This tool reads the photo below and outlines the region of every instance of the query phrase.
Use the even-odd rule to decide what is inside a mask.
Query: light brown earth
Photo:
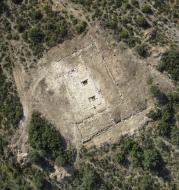
[[[153,106],[153,99],[149,91],[149,86],[148,82],[150,78],[153,78],[154,83],[158,84],[162,90],[167,91],[173,86],[168,77],[159,73],[155,68],[161,53],[154,50],[153,55],[148,60],[144,60],[135,55],[134,51],[129,49],[122,43],[117,45],[107,34],[98,27],[94,27],[85,35],[69,41],[64,42],[63,44],[53,48],[41,59],[37,65],[27,71],[24,70],[22,66],[16,65],[14,72],[14,76],[20,97],[23,105],[25,118],[20,129],[19,134],[16,134],[15,146],[19,146],[23,153],[24,152],[27,139],[27,129],[31,114],[35,110],[41,112],[48,120],[52,122],[65,138],[69,142],[79,147],[84,144],[87,146],[99,146],[103,143],[116,141],[122,134],[129,134],[146,125],[150,120],[145,116]]]

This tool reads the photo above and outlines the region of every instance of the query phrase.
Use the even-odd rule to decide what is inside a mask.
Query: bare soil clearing
[[[32,68],[27,71],[17,65],[14,70],[14,76],[21,100],[24,108],[25,118],[23,125],[23,130],[27,130],[29,120],[33,110],[37,110],[56,126],[56,127],[67,140],[79,147],[83,144],[90,146],[94,145],[98,146],[106,142],[116,141],[120,135],[127,133],[132,133],[139,128],[146,125],[149,121],[145,114],[153,107],[153,101],[149,91],[149,87],[148,82],[149,78],[153,78],[154,82],[160,85],[163,90],[168,91],[172,86],[172,82],[165,76],[156,71],[152,63],[158,60],[154,57],[146,61],[139,59],[132,50],[126,48],[124,44],[120,44],[116,45],[114,41],[105,35],[105,32],[95,26],[85,35],[69,41],[65,41],[63,44],[53,48],[41,59],[35,68]]]

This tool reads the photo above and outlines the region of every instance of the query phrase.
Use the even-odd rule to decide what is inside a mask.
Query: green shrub
[[[174,124],[174,112],[173,105],[170,103],[167,104],[163,106],[162,107],[161,112],[161,116],[160,121],[158,127],[159,127],[159,131],[160,135],[164,136],[165,137],[170,138],[171,131],[172,127]]]
[[[141,147],[136,143],[137,144],[134,144],[131,151],[130,152],[130,156],[132,160],[134,166],[142,166],[143,156],[143,151]]]
[[[36,11],[32,11],[31,13],[31,17],[33,20],[40,21],[43,17],[43,15],[40,10]]]
[[[177,92],[173,92],[168,95],[170,102],[177,106],[179,103],[179,93]]]
[[[64,156],[59,155],[61,156],[57,156],[57,158],[55,160],[55,164],[60,167],[65,166],[67,164],[67,160],[65,156],[63,155]]]
[[[4,9],[6,6],[4,2],[4,0],[1,0],[0,3],[0,16],[4,11]]]
[[[128,137],[123,137],[125,138],[121,139],[120,144],[122,152],[123,150],[125,153],[129,153],[131,151],[133,147],[136,143],[134,140]]]
[[[39,164],[41,162],[42,158],[38,151],[37,150],[33,150],[29,152],[31,153],[28,154],[28,157],[32,163],[37,164]]]
[[[164,71],[168,72],[171,76],[173,80],[178,81],[179,81],[179,47],[173,47],[162,57],[162,61],[158,68],[160,72],[164,72]]]
[[[171,142],[175,145],[179,146],[179,128],[177,126],[173,126],[171,132]]]
[[[138,26],[144,28],[145,29],[149,27],[150,26],[146,19],[142,16],[138,16],[136,19],[136,22]]]
[[[146,5],[142,7],[142,11],[143,13],[152,14],[153,12],[150,5]]]
[[[121,34],[119,34],[122,39],[127,39],[129,36],[129,34],[127,30],[123,29],[120,33]]]
[[[139,55],[144,58],[148,57],[149,56],[148,49],[146,45],[140,45],[136,47],[136,50]]]
[[[17,25],[17,29],[19,33],[23,33],[26,29],[25,23],[22,23]]]
[[[125,9],[131,9],[132,7],[130,3],[126,2],[124,5]]]
[[[29,31],[29,35],[28,33],[30,39],[33,44],[38,44],[43,42],[44,40],[45,35],[44,34],[42,30],[38,27],[37,26],[33,28]]]
[[[158,8],[163,8],[161,7],[166,5],[165,4],[166,0],[155,0],[154,2],[154,6]]]
[[[117,28],[117,23],[118,25],[117,21],[111,20],[113,21],[109,20],[111,21],[107,21],[105,24],[106,27],[115,31]]]
[[[160,88],[159,90],[158,86],[154,85],[152,85],[150,89],[151,92],[154,97],[159,97],[161,93]]]
[[[163,121],[160,121],[158,125],[159,130],[159,134],[162,136],[169,138],[170,137],[171,129],[172,128],[171,124],[168,123]]]
[[[139,3],[138,0],[131,0],[132,5],[137,6],[135,7],[139,7]]]
[[[0,135],[0,157],[3,155],[5,147],[6,147],[7,143],[7,141],[2,137],[4,136]]]
[[[80,190],[99,190],[102,184],[102,181],[99,175],[92,169],[88,167],[88,168],[85,169],[83,174],[82,183],[80,187]]]
[[[120,142],[120,151],[115,155],[115,159],[118,163],[123,164],[124,164],[126,160],[127,162],[127,157],[129,154],[132,161],[135,166],[141,166],[141,165],[143,158],[143,151],[142,149],[137,142],[136,142],[130,138],[127,137],[123,139]]]
[[[20,4],[24,1],[22,0],[12,0],[13,3],[21,5]]]
[[[32,51],[34,56],[39,57],[37,58],[41,57],[45,49],[43,45],[44,44],[38,44],[34,45],[30,45]]]
[[[76,29],[77,33],[81,34],[82,33],[84,32],[87,26],[87,23],[83,21],[83,22],[77,24]]]
[[[154,179],[149,175],[145,175],[141,177],[139,181],[138,188],[140,190],[156,190],[157,187],[156,186],[154,182]]]
[[[152,110],[147,114],[147,116],[155,121],[161,118],[161,111],[158,109],[154,110],[156,111]]]
[[[146,170],[155,171],[160,171],[160,169],[161,169],[163,165],[163,161],[161,156],[157,150],[153,147],[151,148],[145,148],[144,151],[144,156],[143,165]]]
[[[115,160],[120,164],[124,164],[124,163],[126,159],[126,153],[124,151],[120,151],[116,156],[115,154]]]
[[[36,188],[36,189],[43,190],[44,189],[44,185],[45,181],[43,173],[40,171],[36,171],[34,174],[33,182]]]
[[[153,96],[154,97],[158,100],[159,104],[164,105],[167,103],[168,103],[168,99],[166,95],[162,92],[161,91],[158,86],[154,85],[153,84],[150,88],[151,93]]]

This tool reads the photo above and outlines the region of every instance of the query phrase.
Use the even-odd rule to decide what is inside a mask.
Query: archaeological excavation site
[[[179,0],[151,0],[147,1],[135,0],[7,0],[0,0],[0,62],[0,189],[5,190],[175,190],[179,189],[179,46]]]
[[[51,49],[39,62],[37,68],[29,69],[27,73],[23,67],[16,67],[14,72],[16,84],[25,110],[28,110],[26,117],[29,118],[33,110],[39,111],[44,116],[49,119],[63,135],[66,138],[75,145],[86,144],[91,144],[97,145],[117,139],[121,134],[129,133],[147,123],[149,119],[145,114],[152,108],[153,103],[147,83],[150,78],[157,78],[159,82],[164,83],[162,87],[166,90],[170,87],[170,82],[152,69],[150,63],[145,63],[138,58],[129,50],[124,46],[118,46],[108,43],[106,37],[102,35],[103,33],[98,27],[93,30],[89,31],[86,35],[67,42],[57,47]]]

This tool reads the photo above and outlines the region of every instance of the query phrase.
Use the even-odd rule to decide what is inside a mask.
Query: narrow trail
[[[18,89],[19,97],[20,97],[23,108],[23,112],[24,116],[23,121],[22,119],[19,125],[19,128],[16,133],[12,139],[10,146],[10,148],[18,153],[17,156],[19,160],[23,159],[27,154],[28,150],[28,126],[30,122],[31,118],[31,98],[29,94],[28,96],[28,91],[25,91],[24,88],[24,75],[23,70],[22,72],[23,66],[19,66],[21,67],[16,67],[13,72],[14,77],[17,89]]]

